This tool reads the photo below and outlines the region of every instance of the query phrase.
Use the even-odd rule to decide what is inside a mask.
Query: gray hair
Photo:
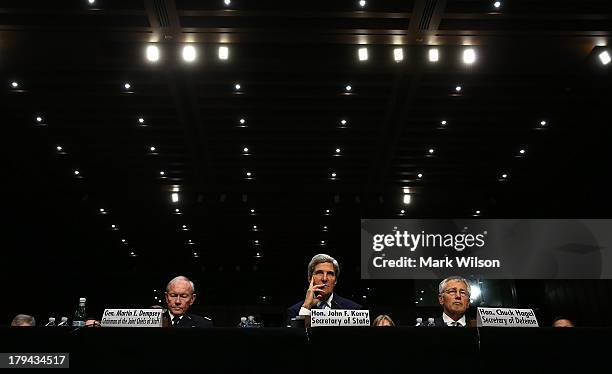
[[[340,270],[338,262],[332,257],[326,254],[316,254],[311,260],[308,265],[308,280],[313,276],[314,270],[316,266],[321,263],[332,263],[336,277],[338,277]]]
[[[190,285],[192,290],[192,293],[195,294],[195,288],[194,284],[191,280],[184,276],[178,276],[169,281],[166,287],[166,292],[167,292],[172,284],[177,282],[180,281],[184,281],[189,282]]]
[[[15,316],[11,323],[11,326],[35,326],[35,318],[32,316],[24,314],[17,314],[19,315]]]
[[[466,286],[468,294],[468,296],[471,295],[471,287],[467,280],[465,278],[458,276],[450,276],[440,282],[438,289],[439,291],[439,295],[441,295],[446,287],[447,283],[450,281],[459,281],[463,282]]]

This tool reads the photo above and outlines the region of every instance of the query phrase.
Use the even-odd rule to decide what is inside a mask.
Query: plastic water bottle
[[[73,323],[72,321],[72,326],[77,327],[84,327],[85,325],[86,313],[86,298],[80,298],[79,300],[79,304],[74,316]]]
[[[243,317],[240,318],[240,322],[238,326],[238,327],[243,328],[247,327],[247,318],[243,316]]]
[[[434,319],[435,318],[428,318],[428,321],[427,326],[429,327],[433,327],[435,326]]]
[[[44,326],[47,327],[54,327],[56,326],[55,322],[55,318],[53,317],[49,317],[48,323]]]
[[[416,324],[415,326],[419,327],[423,327],[423,323],[422,318],[418,317],[420,318],[416,318]]]
[[[60,323],[56,326],[65,326],[65,327],[69,326],[68,322],[68,318],[66,317],[62,317]]]

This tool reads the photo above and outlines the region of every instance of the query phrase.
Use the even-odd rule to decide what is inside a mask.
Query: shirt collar
[[[323,304],[321,303],[326,303],[331,310],[332,304],[332,302],[334,294],[332,293],[326,301],[322,301],[318,304],[319,306]]]
[[[446,325],[449,325],[449,323],[454,323],[455,321],[445,313],[443,313],[443,317],[442,315],[443,320]],[[460,319],[456,321],[456,322],[462,326],[466,327],[466,318],[464,314]]]

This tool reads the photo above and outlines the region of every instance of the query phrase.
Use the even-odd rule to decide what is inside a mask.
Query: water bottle
[[[428,318],[428,322],[427,326],[429,327],[433,327],[435,326],[434,319],[435,318]]]
[[[418,317],[420,318],[416,318],[416,324],[415,326],[419,327],[423,327],[423,323],[422,318]]]
[[[49,327],[54,327],[56,326],[55,322],[55,318],[53,317],[49,317],[48,323],[44,326]]]
[[[243,328],[247,327],[247,318],[243,316],[243,317],[240,318],[240,322],[238,326],[238,327]]]
[[[69,326],[68,322],[68,318],[66,317],[61,317],[61,322],[56,326],[62,326],[66,327]]]
[[[79,305],[75,313],[74,318],[72,324],[72,326],[77,327],[84,327],[85,325],[86,313],[86,298],[80,298],[79,301]]]

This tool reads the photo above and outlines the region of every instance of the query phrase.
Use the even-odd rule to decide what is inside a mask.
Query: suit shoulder
[[[359,304],[349,299],[341,297],[342,296],[336,296],[337,298],[337,303],[343,307],[343,308],[350,309],[362,309],[362,305]]]

